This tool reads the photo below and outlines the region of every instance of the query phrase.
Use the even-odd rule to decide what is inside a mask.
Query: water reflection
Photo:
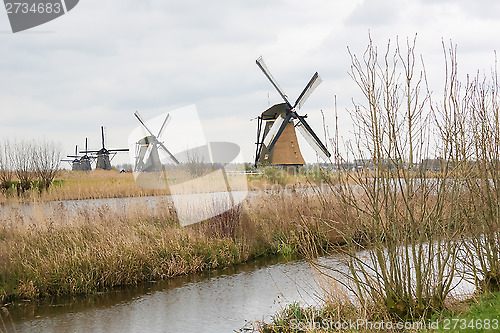
[[[262,259],[252,263],[210,273],[180,277],[157,283],[150,283],[83,298],[71,298],[55,299],[45,304],[20,306],[10,309],[15,328],[19,332],[230,332],[237,331],[247,325],[247,321],[266,320],[287,304],[297,301],[308,305],[316,304],[318,299],[315,294],[318,290],[314,273],[307,262],[299,260],[290,261],[283,258]],[[329,257],[328,261],[335,262],[337,257]]]

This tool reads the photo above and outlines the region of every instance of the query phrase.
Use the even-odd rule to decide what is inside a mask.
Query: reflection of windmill
[[[122,152],[129,151],[129,149],[105,149],[105,141],[104,128],[105,127],[101,126],[102,142],[102,148],[99,150],[89,151],[86,149],[83,153],[89,153],[96,154],[97,161],[96,165],[96,169],[111,170],[111,161],[117,152]]]
[[[136,144],[136,158],[134,167],[134,171],[139,172],[141,171],[146,172],[162,171],[163,169],[159,154],[159,149],[161,149],[166,153],[167,153],[171,160],[178,164],[179,162],[160,140],[157,139],[161,136],[171,118],[168,113],[157,135],[154,135],[152,131],[148,128],[137,110],[134,114],[139,121],[149,134],[149,135],[139,140]]]
[[[307,99],[322,81],[317,72],[313,76],[297,99],[294,105],[289,102],[286,96],[274,78],[270,73],[261,56],[256,62],[259,67],[279,93],[285,103],[275,105],[265,111],[258,117],[257,142],[255,164],[261,163],[269,163],[273,165],[292,166],[296,166],[305,164],[297,142],[295,129],[297,129],[319,156],[326,160],[331,155],[314,132],[305,119],[308,116],[301,116],[296,112],[296,108],[300,109]],[[267,121],[263,129],[263,121]]]

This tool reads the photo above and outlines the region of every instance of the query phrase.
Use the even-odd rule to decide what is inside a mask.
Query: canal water
[[[256,260],[250,263],[202,274],[179,277],[165,281],[148,283],[91,296],[55,299],[37,304],[28,303],[9,307],[10,317],[6,320],[7,332],[207,332],[245,332],[252,328],[254,321],[270,321],[272,315],[289,304],[296,302],[306,305],[316,305],[320,299],[321,294],[316,274],[307,261],[276,257]],[[340,264],[340,258],[335,255],[322,259],[330,265]]]

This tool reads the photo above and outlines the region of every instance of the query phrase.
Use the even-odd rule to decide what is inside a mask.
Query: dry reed
[[[166,201],[156,203],[154,212],[134,204],[118,209],[112,207],[78,208],[77,213],[68,211],[62,206],[57,206],[50,212],[42,210],[29,220],[19,213],[14,214],[15,220],[9,219],[0,226],[0,302],[24,298],[33,299],[64,294],[82,294],[105,290],[110,287],[168,278],[177,275],[203,271],[235,264],[260,256],[278,254],[295,254],[299,247],[300,235],[304,227],[315,232],[320,246],[327,246],[331,241],[316,220],[305,221],[300,218],[302,214],[328,219],[331,209],[309,194],[293,192],[254,196],[234,209],[196,225],[183,228],[179,227],[175,212]]]

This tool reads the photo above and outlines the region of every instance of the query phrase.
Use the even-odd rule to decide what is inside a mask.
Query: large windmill
[[[163,167],[160,158],[159,149],[163,150],[175,164],[180,164],[177,159],[158,138],[161,137],[171,118],[168,113],[159,130],[157,135],[153,134],[140,115],[137,110],[134,114],[149,135],[148,135],[136,142],[136,157],[134,165],[134,171],[139,172],[153,172],[162,171]]]
[[[295,168],[305,163],[299,148],[296,135],[296,128],[319,156],[326,160],[332,156],[306,121],[307,115],[302,116],[297,113],[297,109],[300,109],[311,94],[322,81],[317,72],[313,76],[292,106],[287,97],[267,68],[262,57],[256,59],[256,63],[278,92],[284,101],[284,103],[276,104],[262,113],[258,118],[256,152],[255,165],[262,164],[280,165],[288,168],[290,167]]]
[[[96,154],[97,161],[96,165],[96,169],[111,170],[111,159],[115,156],[117,152],[125,152],[130,150],[126,148],[122,149],[109,149],[105,148],[105,139],[104,128],[105,127],[101,126],[102,142],[102,148],[98,150],[94,150],[90,151],[86,149],[86,150],[80,153],[86,153]]]

